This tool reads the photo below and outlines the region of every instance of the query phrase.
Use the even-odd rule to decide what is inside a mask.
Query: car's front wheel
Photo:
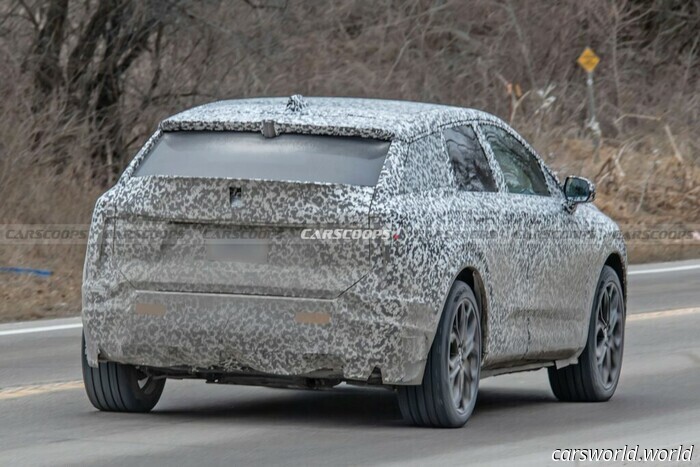
[[[601,273],[597,287],[593,309],[591,314],[587,342],[577,364],[558,369],[551,366],[548,370],[549,380],[553,393],[559,400],[574,402],[594,402],[605,401],[611,398],[615,391],[620,377],[624,344],[625,302],[619,277],[612,268],[605,266]]]
[[[479,306],[474,294],[470,287],[464,282],[456,281],[452,287],[445,305],[434,341],[427,359],[422,384],[417,386],[399,386],[398,391],[399,403],[403,417],[412,424],[433,427],[460,427],[464,425],[472,413],[476,402],[480,375],[482,343]]]
[[[127,412],[148,412],[156,405],[163,391],[165,378],[155,378],[144,373],[134,366],[110,362],[100,362],[98,368],[91,368],[87,362],[85,346],[85,340],[83,336],[81,349],[82,359],[82,371],[85,388],[89,399],[93,406],[102,411]]]

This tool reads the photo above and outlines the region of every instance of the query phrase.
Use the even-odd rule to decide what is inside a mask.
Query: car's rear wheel
[[[549,380],[553,393],[559,400],[575,402],[595,402],[606,401],[611,398],[615,391],[620,377],[624,343],[625,302],[619,277],[612,268],[605,266],[600,276],[590,320],[587,344],[579,358],[578,364],[558,369],[551,366],[548,370]]]
[[[472,413],[476,402],[480,375],[482,343],[479,306],[474,294],[470,287],[464,282],[456,281],[451,290],[444,308],[435,338],[426,363],[422,384],[417,386],[399,386],[398,391],[399,403],[403,417],[410,423],[421,426],[438,427],[460,427],[464,425]]]
[[[156,405],[163,391],[165,378],[155,378],[144,373],[133,366],[110,362],[100,362],[98,368],[91,368],[87,362],[84,336],[81,350],[83,379],[88,398],[94,407],[102,411],[129,412],[148,412]]]

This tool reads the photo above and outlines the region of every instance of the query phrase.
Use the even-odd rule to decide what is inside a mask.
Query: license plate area
[[[211,262],[228,262],[252,264],[267,264],[270,251],[270,244],[269,240],[235,240],[205,240],[205,249],[206,259]]]

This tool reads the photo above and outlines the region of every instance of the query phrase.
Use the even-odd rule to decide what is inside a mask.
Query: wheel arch
[[[464,266],[453,279],[450,285],[450,290],[455,281],[459,280],[467,284],[473,291],[478,301],[479,309],[482,338],[482,362],[488,348],[489,336],[489,303],[488,296],[482,275],[476,267],[472,266]]]
[[[589,308],[589,313],[592,313],[595,306],[596,296],[596,291],[598,286],[600,274],[605,266],[611,267],[617,275],[620,281],[622,287],[623,301],[626,310],[627,300],[627,286],[626,275],[627,267],[624,255],[618,251],[611,251],[606,257],[605,261],[600,267],[596,276],[596,281],[594,287],[594,292],[592,298],[592,302]],[[582,328],[582,332],[580,338],[580,346],[576,355],[578,358],[585,348],[587,336],[590,330],[590,315],[587,315],[586,325]]]
[[[618,252],[611,252],[607,257],[604,263],[604,266],[608,266],[612,268],[615,272],[620,280],[621,285],[622,287],[623,297],[626,305],[627,293],[626,266],[625,262],[622,255]]]

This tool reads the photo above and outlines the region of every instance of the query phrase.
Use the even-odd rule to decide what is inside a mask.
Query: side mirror
[[[571,207],[573,207],[578,204],[592,202],[595,198],[595,185],[586,178],[573,176],[566,177],[566,180],[564,186],[564,191],[567,202]]]

